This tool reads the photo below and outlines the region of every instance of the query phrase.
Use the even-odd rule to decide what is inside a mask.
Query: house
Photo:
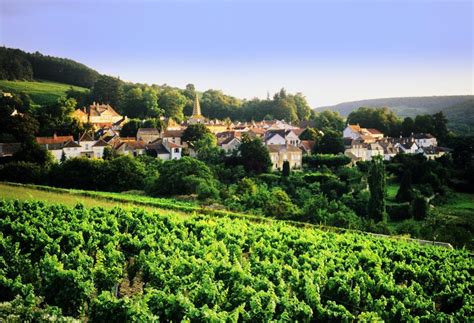
[[[290,145],[284,144],[286,145],[266,145],[272,162],[272,166],[273,170],[282,170],[284,161],[288,161],[291,169],[300,168],[302,164],[302,151],[297,147]]]
[[[102,139],[100,139],[92,146],[93,156],[95,158],[103,158],[104,154],[104,151],[106,147],[110,147],[110,146],[107,142]]]
[[[226,154],[230,155],[234,151],[238,150],[242,142],[241,139],[241,132],[231,131],[226,131],[228,132],[219,133],[217,136],[217,144],[220,148],[224,150]]]
[[[347,125],[345,129],[343,131],[343,138],[359,139],[361,135],[360,133],[361,129],[361,128],[358,124],[356,125]]]
[[[313,140],[302,140],[300,143],[299,147],[302,151],[304,156],[305,155],[311,155],[315,145],[315,141]]]
[[[383,140],[378,142],[381,147],[382,145],[382,147],[384,151],[383,156],[384,154],[384,160],[391,160],[394,156],[398,154],[399,150],[392,142],[385,140]]]
[[[149,143],[154,141],[160,138],[160,131],[156,128],[139,128],[137,132],[136,139],[139,141],[144,141],[145,143]]]
[[[437,140],[435,137],[428,133],[418,133],[410,135],[412,139],[413,138],[418,147],[437,147]]]
[[[126,137],[128,138],[121,138],[115,141],[114,143],[114,147],[113,147],[119,154],[130,155],[134,156],[143,155],[145,152],[145,143],[142,141],[138,141],[134,138]]]
[[[47,150],[50,151],[54,158],[59,161],[61,159],[63,151],[63,146],[67,143],[71,141],[74,142],[74,140],[73,136],[58,136],[54,133],[53,137],[36,137],[36,142]]]
[[[182,145],[182,139],[181,139],[184,132],[184,130],[165,130],[161,136],[161,137],[163,140],[163,142],[171,142],[178,145]]]
[[[375,156],[384,156],[384,148],[380,144],[376,142],[372,143],[365,143],[362,139],[358,139],[352,140],[350,145],[346,147],[344,154],[350,157],[353,162],[358,161],[370,161]]]
[[[116,112],[110,105],[106,104],[99,104],[95,102],[87,108],[85,106],[81,109],[76,109],[73,114],[73,118],[74,117],[83,123],[88,123],[92,124],[94,128],[111,127],[115,126],[126,119]]]
[[[82,156],[89,157],[89,158],[94,157],[93,146],[97,142],[93,137],[91,134],[86,132],[80,138],[78,142],[82,149],[81,154]]]
[[[82,152],[83,150],[82,146],[74,141],[67,141],[62,147],[62,151],[59,160],[61,160],[63,156],[63,154],[66,159],[74,158],[82,156]]]
[[[423,154],[427,159],[432,160],[433,160],[442,156],[447,152],[447,149],[440,147],[432,146],[428,146],[430,147],[421,147],[421,149],[423,152]]]
[[[277,131],[267,131],[265,134],[265,145],[286,145],[285,132],[284,130],[279,130]]]
[[[347,125],[345,129],[343,131],[343,138],[360,139],[367,143],[372,143],[378,140],[380,140],[384,138],[384,137],[383,133],[376,129],[370,128],[369,129],[360,127],[357,123],[357,125]]]
[[[301,141],[298,136],[303,132],[298,128],[294,129],[280,129],[268,130],[265,134],[265,145],[284,145],[286,144],[298,147]]]
[[[180,159],[182,156],[182,149],[183,147],[172,142],[164,142],[161,138],[155,141],[146,145],[146,150],[147,154],[158,158],[162,160],[169,160]]]

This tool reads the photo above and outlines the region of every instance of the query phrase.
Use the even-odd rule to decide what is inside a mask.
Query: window
[[[175,148],[175,153],[179,153],[179,148]]]

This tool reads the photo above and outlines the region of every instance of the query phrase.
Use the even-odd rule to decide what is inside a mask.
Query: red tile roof
[[[53,137],[36,137],[36,142],[39,144],[54,144],[63,143],[68,141],[72,141],[74,140],[73,136],[58,136],[54,135]]]

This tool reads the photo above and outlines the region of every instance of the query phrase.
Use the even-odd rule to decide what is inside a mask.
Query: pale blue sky
[[[191,82],[201,91],[211,88],[220,89],[227,93],[241,98],[266,97],[267,91],[273,93],[283,86],[290,92],[302,91],[313,107],[360,99],[386,97],[461,94],[473,94],[473,1],[430,1],[426,0],[398,1],[271,1],[267,0],[245,1],[190,0],[176,1],[156,1],[0,0],[0,45],[74,59],[107,74],[118,76],[127,81],[167,84],[182,87]]]

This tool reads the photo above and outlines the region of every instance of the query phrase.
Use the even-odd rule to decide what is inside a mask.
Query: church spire
[[[193,112],[192,116],[195,117],[200,117],[201,115],[201,110],[199,100],[197,93],[195,93],[195,97],[194,101]]]

